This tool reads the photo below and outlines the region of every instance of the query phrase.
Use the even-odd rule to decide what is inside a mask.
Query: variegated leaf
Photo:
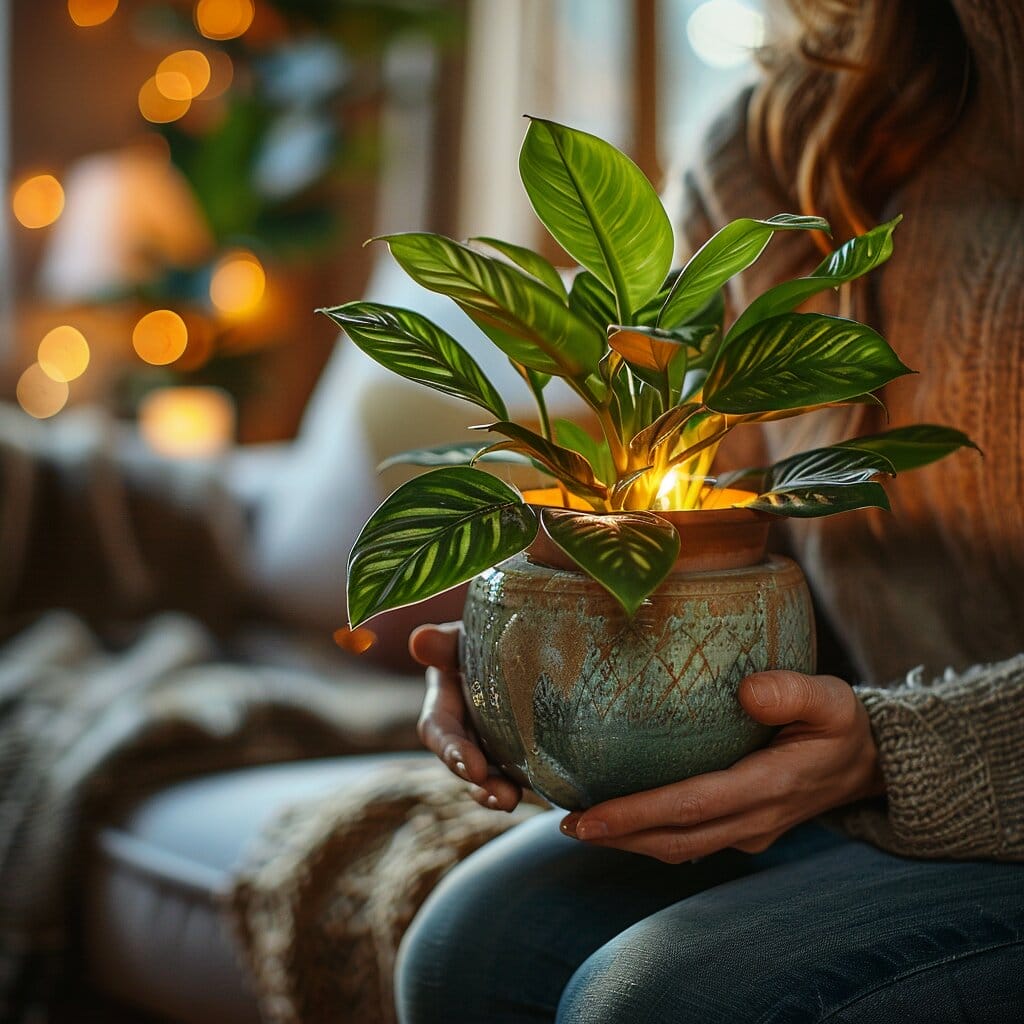
[[[508,416],[502,398],[473,359],[454,338],[421,314],[402,308],[367,302],[352,302],[341,306],[318,310],[343,329],[360,349],[384,367],[405,378],[481,406],[501,418]]]
[[[614,146],[592,135],[540,118],[532,119],[521,150],[519,164],[522,181],[538,217],[565,250],[616,295],[619,321],[625,321],[657,293],[669,271],[674,244],[671,225],[656,191],[641,170]]]
[[[677,278],[663,306],[657,322],[657,326],[683,323],[709,300],[728,280],[754,263],[767,245],[776,230],[809,230],[830,231],[828,223],[821,218],[787,214],[780,214],[764,220],[744,218],[733,221],[717,232],[693,255]]]
[[[538,527],[536,512],[524,502],[519,493],[490,474],[467,467],[451,467],[424,474],[402,485],[376,510],[359,535],[349,557],[347,586],[349,623],[354,627],[380,612],[412,604],[448,590],[530,545]]]
[[[673,526],[663,519],[649,512],[632,512],[601,515],[546,508],[540,513],[543,527],[552,541],[582,569],[613,595],[630,617],[671,571],[679,550],[679,535]]]
[[[595,326],[572,311],[560,296],[528,274],[502,260],[489,257],[451,239],[430,233],[413,232],[383,236],[397,262],[417,283],[430,290],[449,296],[472,317],[504,353],[522,365],[539,372],[577,378],[595,372],[605,349],[605,341]],[[486,331],[486,324],[495,327],[495,332]]]
[[[852,320],[815,314],[788,313],[765,320],[722,345],[704,386],[703,398],[708,407],[719,412],[738,415],[834,403],[860,396],[912,371],[903,365],[886,341],[871,328]]]

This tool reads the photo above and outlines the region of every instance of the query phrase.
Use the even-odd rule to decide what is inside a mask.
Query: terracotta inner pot
[[[750,492],[724,488],[713,492],[713,502],[719,507],[690,510],[654,511],[656,515],[672,524],[680,535],[680,551],[672,571],[679,573],[703,572],[746,567],[764,560],[769,528],[773,518],[770,514],[747,508],[736,508],[732,506],[750,498]],[[526,552],[527,558],[534,563],[562,569],[580,571],[578,567],[548,536],[542,527]],[[524,497],[532,506],[565,507],[557,488],[524,491]],[[571,507],[581,511],[590,511],[583,503],[571,500]]]

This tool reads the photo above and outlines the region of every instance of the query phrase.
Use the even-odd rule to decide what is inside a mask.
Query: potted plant
[[[771,668],[814,671],[813,628],[809,597],[800,570],[787,559],[763,556],[768,521],[774,516],[814,517],[889,504],[881,480],[973,444],[957,429],[932,425],[906,427],[809,451],[774,464],[714,478],[711,471],[718,446],[735,429],[842,404],[879,402],[873,393],[909,370],[877,331],[852,319],[793,311],[808,298],[861,277],[888,259],[899,217],[839,246],[810,275],[769,288],[727,325],[722,290],[729,279],[755,263],[776,231],[830,231],[823,218],[787,214],[733,221],[673,272],[673,229],[652,184],[624,154],[596,137],[547,120],[532,118],[520,153],[520,173],[533,208],[552,236],[581,267],[568,288],[554,266],[531,250],[487,237],[463,243],[422,231],[384,236],[394,258],[418,284],[451,297],[521,374],[537,402],[536,423],[517,423],[476,362],[452,337],[414,311],[362,301],[323,310],[366,353],[393,372],[484,408],[491,419],[479,428],[497,438],[403,453],[393,459],[431,468],[398,488],[372,515],[354,545],[348,567],[348,614],[353,627],[382,611],[415,603],[472,579],[464,616],[463,664],[467,701],[477,732],[495,764],[568,809],[728,765],[768,739],[769,731],[746,717],[735,698],[736,685],[748,673]],[[546,474],[551,486],[525,495],[478,463],[523,462]],[[553,376],[564,380],[580,400],[581,418],[551,422],[544,391]]]

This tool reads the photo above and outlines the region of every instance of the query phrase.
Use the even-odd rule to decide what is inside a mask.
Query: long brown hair
[[[872,226],[893,190],[908,179],[950,130],[967,100],[973,79],[970,51],[955,13],[946,0],[785,0],[791,28],[765,47],[760,57],[766,73],[752,96],[748,119],[750,151],[779,190],[804,212],[822,215],[832,222],[835,238],[841,241]]]

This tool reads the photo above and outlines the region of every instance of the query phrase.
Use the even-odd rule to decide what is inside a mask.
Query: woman
[[[892,422],[947,422],[967,430],[989,455],[985,461],[964,455],[896,482],[893,517],[866,513],[796,525],[790,539],[823,608],[867,685],[853,688],[840,678],[771,671],[744,680],[738,698],[752,718],[783,727],[771,745],[730,768],[568,815],[542,815],[484,848],[444,879],[405,939],[398,977],[399,1011],[404,1024],[548,1021],[610,1024],[678,1021],[1007,1022],[1024,1020],[1024,868],[1024,798],[1024,405],[1024,4],[994,0],[791,0],[793,36],[770,53],[763,82],[711,131],[703,160],[688,181],[684,228],[694,245],[733,217],[766,215],[795,207],[828,215],[841,238],[901,211],[907,218],[873,294],[846,296],[878,323],[906,362],[927,372],[886,389]],[[509,810],[521,795],[510,781],[492,772],[467,732],[456,672],[457,624],[414,633],[411,651],[430,667],[420,735],[486,806]],[[837,410],[810,420],[799,439],[779,424],[762,441],[771,457],[876,427],[863,411]],[[749,273],[743,285],[752,292],[812,267],[818,257],[794,234],[777,241],[770,267]],[[828,812],[837,832],[809,820]],[[920,681],[948,669],[933,685]]]

